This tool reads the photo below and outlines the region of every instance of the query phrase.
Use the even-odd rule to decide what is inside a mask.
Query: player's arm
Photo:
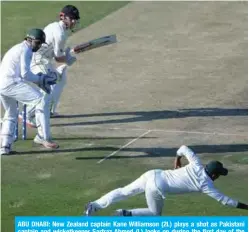
[[[30,69],[30,65],[32,57],[32,52],[31,52],[27,49],[25,47],[21,55],[20,60],[20,69],[21,77],[26,80],[34,83],[38,84],[40,79],[39,76],[34,74]]]
[[[248,205],[244,203],[242,203],[227,196],[226,196],[217,190],[215,187],[211,186],[205,186],[202,191],[206,194],[212,198],[216,200],[222,204],[228,206],[241,209],[248,210]]]
[[[21,55],[20,61],[20,65],[21,77],[26,80],[32,82],[36,84],[45,91],[45,92],[50,93],[50,89],[49,86],[55,84],[57,79],[57,78],[53,76],[49,76],[41,73],[42,74],[37,75],[33,73],[30,69],[30,67],[32,56],[32,51],[31,53],[28,49],[24,49]]]
[[[192,150],[188,147],[184,145],[182,145],[177,151],[177,152],[174,162],[174,168],[176,169],[181,167],[182,166],[181,163],[181,159],[183,156],[187,159],[189,163],[192,163],[196,165],[201,165],[201,162],[199,158],[194,152],[193,150]]]
[[[64,52],[65,42],[65,38],[62,36],[55,35],[54,40],[54,52],[55,58],[54,56],[55,61],[61,63],[65,63],[70,66],[71,65],[76,61],[76,58],[72,56],[71,57],[70,48],[67,48]]]

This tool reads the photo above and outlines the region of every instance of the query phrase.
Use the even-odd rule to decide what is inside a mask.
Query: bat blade
[[[100,47],[115,43],[117,42],[117,40],[116,35],[110,35],[102,37],[95,39],[94,39],[85,43],[80,44],[76,46],[72,49],[75,54],[81,53],[84,52]]]

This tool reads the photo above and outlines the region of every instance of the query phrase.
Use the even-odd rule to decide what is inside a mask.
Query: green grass
[[[29,140],[15,142],[15,149],[23,153],[23,155],[10,156],[2,157],[2,232],[14,231],[14,217],[18,215],[82,215],[83,207],[89,200],[94,200],[109,191],[127,184],[147,170],[155,168],[172,168],[173,158],[163,157],[121,158],[124,153],[121,152],[100,164],[96,163],[134,138],[125,137],[117,138],[96,136],[97,132],[92,132],[92,137],[72,136],[67,137],[55,136],[61,147],[55,152],[51,153],[32,144],[32,134],[29,130]],[[66,2],[2,2],[2,33],[2,54],[14,44],[22,40],[27,29],[31,27],[42,27],[53,20],[57,20],[58,11],[64,6]],[[247,211],[243,211],[223,206],[214,200],[202,194],[189,194],[185,195],[169,196],[166,200],[163,215],[247,215]],[[227,157],[223,154],[208,155],[201,157],[205,161],[215,158],[224,161],[232,167],[228,177],[220,178],[215,185],[225,194],[239,200],[247,202],[248,183],[247,172],[247,152],[236,152]],[[83,28],[109,13],[126,4],[125,2],[69,2],[80,8]],[[116,204],[98,213],[98,215],[111,215],[116,208],[146,207],[146,203],[143,194]],[[131,148],[129,154],[137,154]]]
[[[158,168],[166,169],[172,168],[173,158],[164,157],[156,158],[149,157],[141,158],[117,158],[122,156],[122,152],[98,165],[98,161],[132,139],[127,137],[122,138],[101,137],[56,137],[61,146],[57,152],[51,153],[38,147],[33,147],[32,140],[22,141],[15,142],[15,147],[24,154],[2,158],[2,232],[13,231],[13,220],[15,215],[81,215],[85,204],[91,200],[95,200],[105,193],[118,187],[124,186],[149,169]],[[170,195],[166,200],[163,215],[205,215],[209,216],[214,215],[247,215],[247,212],[236,209],[225,207],[209,197],[198,193],[183,195]],[[243,201],[247,201],[247,172],[242,170],[247,164],[240,164],[241,170],[232,169],[228,177],[222,177],[217,181],[216,186],[225,194],[236,199]],[[114,209],[122,207],[128,208],[135,207],[145,207],[146,205],[143,194],[113,205],[110,207],[99,212],[97,215],[112,215]],[[239,153],[227,157],[221,154],[217,154],[216,159],[221,160],[226,159],[226,163],[229,164],[234,162],[235,157],[245,158],[247,153]],[[213,158],[213,155],[202,157],[203,162]],[[149,161],[152,159],[159,159],[154,164]],[[33,150],[32,154],[25,155],[25,153]],[[136,155],[132,150],[128,153]]]
[[[112,1],[108,2],[102,1],[96,2],[98,1],[86,1],[82,2],[78,1],[66,2],[53,1],[49,2],[38,1],[18,2],[13,1],[9,2],[5,1],[1,3],[1,29],[2,33],[1,42],[1,54],[3,54],[13,45],[22,41],[28,29],[35,27],[43,28],[49,23],[53,21],[57,21],[59,12],[66,4],[70,4],[74,5],[79,8],[81,19],[81,28],[87,27],[89,25],[101,19],[112,12],[127,4],[129,2],[121,1],[116,2]]]

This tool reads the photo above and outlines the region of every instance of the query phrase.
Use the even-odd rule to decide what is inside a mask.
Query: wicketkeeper
[[[51,76],[40,73],[36,75],[30,71],[30,65],[33,53],[37,52],[45,41],[46,37],[42,29],[32,29],[26,36],[24,41],[12,47],[4,56],[0,65],[0,98],[5,110],[5,114],[3,119],[1,131],[1,141],[0,154],[11,154],[11,147],[15,138],[15,129],[18,118],[17,101],[35,108],[36,122],[38,129],[38,133],[34,139],[34,142],[43,145],[44,147],[54,149],[58,147],[56,143],[50,140],[50,128],[48,124],[49,115],[49,111],[43,99],[43,94],[40,92],[38,87],[31,85],[31,82],[35,83],[45,92],[49,93],[50,89],[50,85],[56,84],[56,77]]]
[[[215,188],[213,182],[221,176],[225,176],[228,174],[228,170],[222,166],[224,165],[218,161],[210,161],[207,165],[203,166],[199,158],[191,149],[186,146],[182,146],[178,149],[174,166],[176,170],[151,170],[146,172],[133,182],[126,186],[121,188],[118,188],[110,192],[98,199],[87,204],[85,214],[88,216],[99,210],[107,207],[116,202],[127,199],[127,198],[144,192],[147,204],[147,208],[127,209],[120,209],[116,210],[116,216],[161,216],[165,197],[166,199],[168,194],[181,194],[193,192],[198,192],[206,194],[224,205],[238,208],[248,210],[248,205],[232,199],[224,195]],[[189,162],[189,164],[181,168],[181,160],[182,156],[185,156]]]

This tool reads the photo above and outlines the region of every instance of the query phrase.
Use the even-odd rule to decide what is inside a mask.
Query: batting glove
[[[66,57],[66,63],[69,67],[70,66],[74,63],[75,63],[76,59],[77,61],[76,57],[72,56],[70,52],[71,50],[69,46],[65,51]]]

